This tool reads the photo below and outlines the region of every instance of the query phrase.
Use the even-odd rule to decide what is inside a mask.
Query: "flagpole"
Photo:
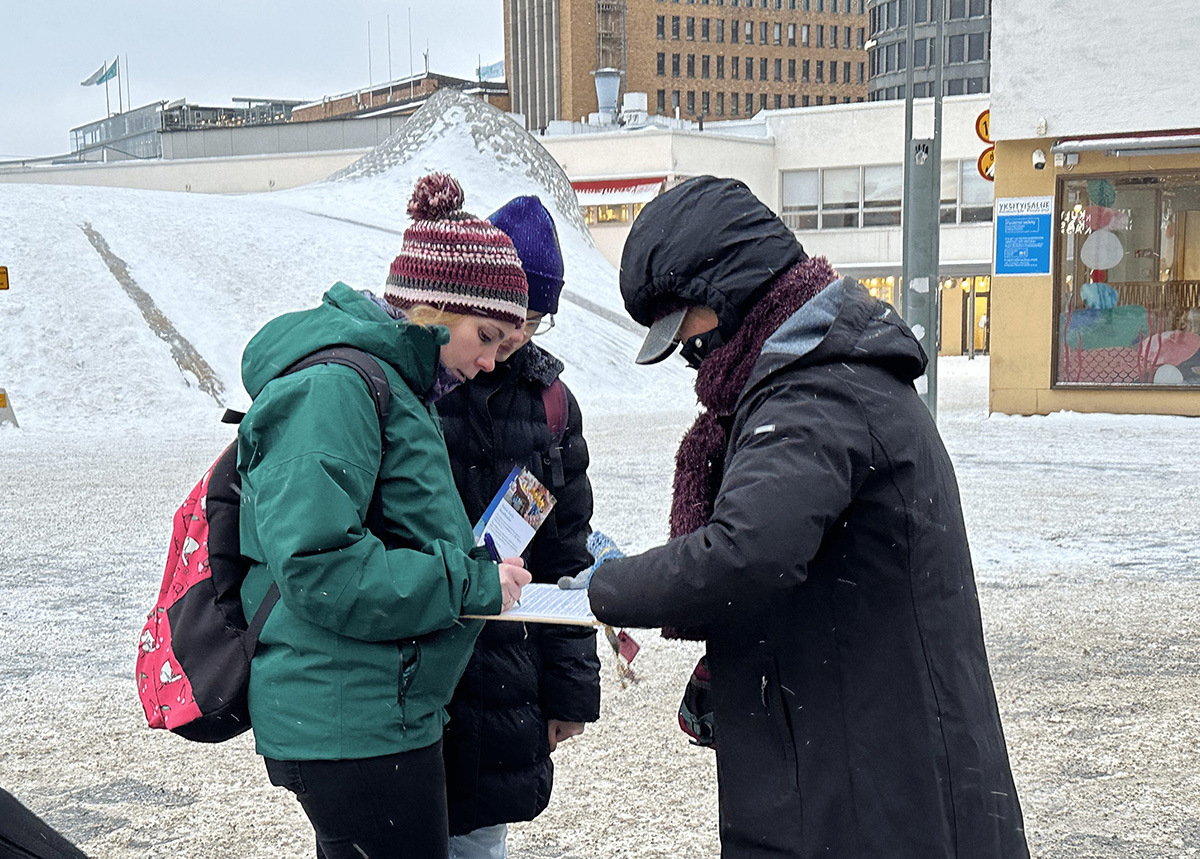
[[[124,70],[126,91],[126,100],[130,102],[130,107],[132,110],[132,100],[129,88],[128,75],[128,59],[126,53],[125,58]]]
[[[106,118],[111,116],[110,102],[109,93],[109,82],[106,76],[105,82],[106,98]]]
[[[121,87],[122,81],[122,72],[119,54],[115,61],[117,68],[117,79],[119,103],[119,113],[124,113],[123,102],[124,101]]]

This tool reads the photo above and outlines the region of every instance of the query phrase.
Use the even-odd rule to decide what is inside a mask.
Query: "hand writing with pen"
[[[490,533],[484,533],[484,542],[492,559],[499,565],[499,573],[502,595],[502,602],[501,613],[509,610],[518,605],[522,587],[531,581],[531,575],[524,567],[524,560],[518,556],[502,559]]]

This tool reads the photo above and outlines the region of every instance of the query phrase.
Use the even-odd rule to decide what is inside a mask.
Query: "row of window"
[[[912,3],[914,24],[921,24],[931,20],[932,3],[940,0],[888,0],[886,3],[879,3],[870,10],[869,24],[872,37],[881,32],[889,31],[908,25],[908,5]],[[961,20],[987,17],[990,13],[990,0],[941,0],[944,4],[943,9],[944,20]]]
[[[796,46],[799,32],[799,45],[807,47],[825,47],[827,26],[789,23],[785,25],[779,22],[759,21],[758,26],[758,44],[767,44]],[[670,16],[670,38],[677,41],[682,38],[689,41],[697,40],[697,19],[699,22],[699,41],[724,43],[726,36],[726,19],[718,19]],[[832,25],[828,27],[830,48],[838,48],[840,38],[842,47],[849,49],[853,46],[862,49],[865,45],[865,28]],[[729,42],[738,45],[739,39],[747,45],[755,44],[755,22],[734,19],[729,22]],[[667,16],[659,15],[656,19],[656,38],[663,41],[667,38]]]
[[[796,230],[816,230],[901,225],[903,166],[898,164],[789,171],[782,173],[782,217],[789,227]],[[973,160],[942,163],[941,180],[941,222],[947,224],[992,221],[992,183],[980,176]]]
[[[862,15],[866,13],[866,0],[758,0],[757,8],[781,10],[785,8],[792,11],[814,11],[820,13],[829,12],[833,14],[855,14]],[[752,8],[756,6],[755,0],[731,0],[727,3],[723,0],[685,0],[687,5],[708,5]],[[672,3],[678,4],[682,0],[668,0]],[[657,2],[667,2],[667,0],[657,0]]]
[[[946,37],[946,64],[951,65],[988,60],[990,53],[990,33],[981,32]],[[904,71],[907,67],[907,43],[902,41],[877,48],[870,52],[871,76],[894,71]],[[936,40],[923,38],[913,41],[913,67],[920,69],[936,66]]]
[[[677,110],[687,116],[722,117],[749,117],[754,114],[756,101],[760,110],[789,108],[842,103],[850,103],[852,99],[848,96],[829,95],[828,102],[823,94],[815,96],[790,94],[746,93],[729,92],[727,101],[725,92],[701,92],[697,101],[697,92],[673,90],[670,94],[670,109],[672,113]],[[657,92],[656,112],[662,116],[668,113],[668,92],[660,88]],[[863,97],[856,97],[855,101],[862,102]]]
[[[826,65],[829,71],[829,83],[865,83],[865,63],[853,64],[847,60],[841,63],[841,76],[839,81],[839,62],[815,60],[815,79],[811,75],[814,62],[806,59],[799,63],[801,81],[826,83]],[[697,55],[690,54],[686,56],[676,53],[670,55],[670,76],[674,78],[684,77],[697,78]],[[726,79],[726,57],[720,54],[714,58],[707,55],[700,55],[699,77],[703,79],[713,78]],[[755,57],[730,57],[728,63],[730,80],[738,80],[743,79],[750,81],[755,79]],[[784,81],[784,61],[781,57],[773,60],[758,57],[758,80]],[[667,77],[667,54],[659,52],[656,59],[656,74],[660,77]],[[789,58],[786,62],[786,81],[797,82],[797,61]],[[852,65],[856,65],[856,78],[852,81]]]
[[[987,77],[971,77],[944,79],[944,95],[952,96],[956,95],[985,93],[989,91],[989,82]],[[906,98],[906,88],[903,84],[895,87],[880,88],[871,93],[870,100],[875,101],[901,99]],[[932,82],[913,82],[913,98],[934,97],[936,89],[936,84]]]

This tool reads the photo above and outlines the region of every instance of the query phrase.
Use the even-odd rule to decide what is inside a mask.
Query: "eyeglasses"
[[[528,319],[524,326],[525,333],[529,336],[535,336],[543,334],[552,329],[555,325],[555,321],[553,315],[547,315],[537,318]]]

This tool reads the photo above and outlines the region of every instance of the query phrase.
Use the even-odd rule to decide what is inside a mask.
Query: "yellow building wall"
[[[989,407],[992,412],[1027,415],[1044,414],[1062,410],[1135,414],[1168,414],[1200,416],[1200,391],[1174,388],[1129,389],[1125,388],[1052,388],[1055,307],[1053,274],[1046,276],[993,276],[991,292],[991,349]],[[1058,177],[1067,175],[1067,168],[1055,168],[1051,148],[1054,138],[997,142],[994,196],[1000,198],[1055,195]],[[1187,169],[1200,171],[1200,156],[1107,157],[1103,152],[1080,153],[1079,162],[1068,171],[1076,176]],[[1033,167],[1033,152],[1039,148],[1044,152],[1047,164],[1040,171]],[[1056,222],[1053,235],[1052,268],[1054,272],[1059,250]]]
[[[940,296],[940,311],[941,323],[940,342],[938,352],[939,356],[957,356],[963,354],[962,344],[963,340],[963,306],[965,302],[965,295],[962,290],[955,288],[942,288]]]

